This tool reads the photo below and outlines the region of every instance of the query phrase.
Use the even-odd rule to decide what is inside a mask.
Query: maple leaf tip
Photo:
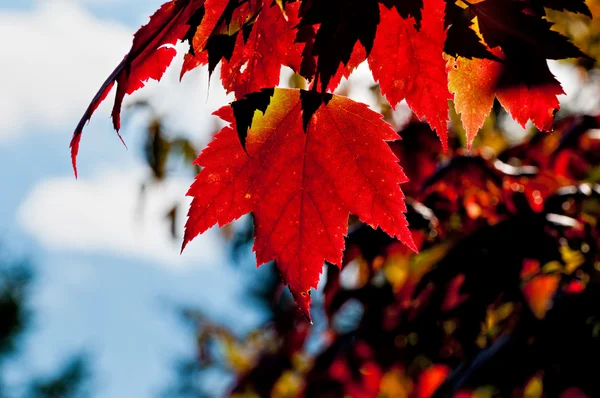
[[[120,140],[125,147],[127,151],[128,149],[128,147],[118,130],[116,132]]]
[[[472,148],[472,141],[469,141],[467,144],[467,150],[470,152]]]
[[[312,324],[312,319],[310,315],[311,297],[310,292],[303,293],[297,294],[299,293],[290,287],[291,292],[295,302],[298,308],[304,317],[308,322]]]
[[[293,295],[298,306],[298,308],[307,322],[309,322],[312,326],[313,322],[312,319],[310,315],[310,298],[307,302],[307,300],[298,300],[295,295]]]
[[[75,179],[78,179],[77,160],[76,159],[77,154],[75,153],[74,152],[72,148],[71,153],[71,160]]]
[[[409,231],[407,235],[407,239],[402,239],[402,242],[412,250],[415,254],[419,254],[419,250],[417,246],[414,241],[413,235],[412,234],[409,229]]]
[[[441,144],[443,153],[446,154],[448,151],[448,136],[447,129],[435,128],[436,133]]]
[[[72,165],[74,173],[76,180],[78,177],[77,162],[77,158],[80,140],[81,136],[81,132],[80,130],[76,130],[70,144],[71,160]]]
[[[313,324],[313,322],[309,312],[305,312],[302,308],[301,311],[303,315],[307,322],[309,322],[312,326]]]
[[[419,250],[415,244],[414,241],[411,241],[411,244],[408,245],[411,250],[416,254],[419,254]]]
[[[180,254],[181,256],[186,247],[189,242],[188,240],[184,239],[184,240],[181,247],[180,252]]]

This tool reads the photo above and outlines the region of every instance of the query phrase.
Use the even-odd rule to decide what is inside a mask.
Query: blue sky
[[[136,217],[139,185],[149,174],[141,161],[140,138],[147,115],[124,112],[123,134],[130,150],[125,150],[109,125],[110,100],[101,107],[86,129],[81,147],[79,180],[74,179],[67,149],[74,126],[100,84],[129,49],[132,34],[162,2],[158,0],[52,0],[28,1],[0,0],[0,35],[4,53],[0,61],[0,181],[4,188],[0,194],[0,241],[13,255],[32,259],[36,272],[32,301],[35,317],[17,358],[11,361],[9,377],[15,384],[33,374],[51,372],[71,354],[84,350],[91,354],[97,397],[152,397],[161,391],[172,377],[171,366],[176,358],[193,351],[193,340],[173,312],[177,304],[196,305],[215,319],[234,326],[240,334],[260,322],[262,315],[242,301],[248,272],[259,273],[251,263],[233,267],[217,230],[212,230],[192,243],[183,255],[179,256],[179,242],[170,240],[164,213],[175,203],[185,203],[184,194],[194,176],[182,171],[167,183],[150,189],[142,217]],[[177,81],[177,66],[173,67],[160,85],[154,83],[130,100],[148,98],[173,131],[188,132],[200,147],[206,143],[216,121],[209,114],[230,100],[214,82],[208,94],[206,72],[199,71],[189,74],[181,86]]]

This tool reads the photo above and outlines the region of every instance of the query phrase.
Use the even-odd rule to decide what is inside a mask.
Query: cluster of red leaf
[[[175,56],[174,44],[182,40],[190,43],[181,74],[205,64],[211,73],[221,63],[221,80],[227,92],[234,92],[238,101],[216,113],[229,123],[195,162],[203,168],[189,192],[194,198],[186,227],[185,243],[216,223],[223,225],[252,210],[257,219],[255,248],[259,264],[275,260],[305,315],[309,318],[310,289],[316,287],[324,260],[340,265],[349,212],[374,228],[378,227],[416,250],[407,226],[403,196],[398,185],[407,179],[385,142],[398,139],[396,133],[373,111],[348,99],[331,95],[341,80],[366,59],[382,93],[393,108],[404,99],[416,115],[434,128],[446,150],[449,115],[449,100],[453,99],[468,135],[469,146],[491,108],[495,97],[522,126],[530,119],[541,130],[551,131],[562,88],[549,70],[546,60],[585,56],[545,20],[545,9],[564,10],[591,15],[583,0],[367,0],[173,0],[164,4],[135,35],[132,48],[101,88],[78,125],[71,144],[74,168],[83,127],[115,84],[117,92],[112,114],[114,128],[119,131],[121,106],[124,96],[138,90],[150,79],[159,80]],[[276,89],[282,65],[312,81],[312,91]]]

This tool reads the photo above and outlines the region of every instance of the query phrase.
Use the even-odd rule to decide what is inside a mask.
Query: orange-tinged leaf
[[[491,111],[494,102],[495,94],[493,87],[498,73],[496,61],[484,59],[474,59],[470,60],[465,58],[460,57],[457,59],[452,59],[448,62],[449,78],[449,89],[454,95],[454,103],[456,112],[460,114],[463,127],[467,136],[467,141],[469,149],[474,139],[485,120]]]
[[[405,373],[403,369],[395,367],[383,375],[380,383],[379,396],[389,397],[408,398],[412,389],[412,381]]]
[[[289,287],[304,314],[309,318],[310,288],[316,288],[324,261],[341,266],[348,215],[353,213],[373,228],[379,227],[391,236],[395,236],[416,251],[404,214],[406,208],[399,184],[407,180],[393,153],[386,142],[398,139],[398,135],[378,114],[364,105],[343,97],[332,96],[328,103],[318,107],[304,132],[299,89],[275,89],[270,103],[264,113],[256,111],[246,138],[246,153],[238,139],[233,113],[229,107],[223,108],[216,114],[231,124],[220,131],[195,162],[203,168],[187,194],[193,197],[185,232],[184,245],[216,223],[223,225],[252,210],[255,218],[255,249],[258,265],[275,260],[284,281]]]
[[[527,87],[523,85],[494,89],[502,72],[502,64],[496,61],[485,59],[468,59],[460,57],[457,59],[451,58],[447,65],[449,76],[449,87],[454,96],[455,109],[461,116],[461,120],[467,136],[467,142],[469,150],[474,139],[486,118],[490,114],[495,97],[499,100],[500,104],[504,107],[514,120],[524,127],[529,120],[539,129],[543,131],[552,131],[554,120],[554,116],[560,107],[557,96],[564,93],[561,86],[557,81],[543,85]],[[497,49],[491,52],[502,59],[502,52]]]
[[[531,259],[525,258],[523,262],[522,268],[520,274],[521,279],[528,279],[534,276],[540,272],[540,264],[539,260],[535,259]]]
[[[435,364],[421,373],[419,377],[418,384],[416,392],[416,397],[421,398],[430,398],[441,385],[444,381],[450,372],[450,368],[448,366],[439,364]]]
[[[523,293],[534,315],[539,319],[543,319],[548,311],[551,307],[553,297],[558,287],[560,280],[560,275],[541,275],[534,278],[527,282],[523,287]]]
[[[447,147],[448,100],[453,99],[448,89],[448,76],[443,55],[444,42],[446,37],[444,26],[444,10],[445,2],[441,0],[424,0],[422,26],[418,31],[413,18],[403,19],[395,9],[390,10],[380,5],[381,20],[371,53],[368,59],[374,79],[379,82],[382,93],[393,107],[404,99],[415,114],[421,119],[425,118],[431,127],[436,130],[445,151]]]

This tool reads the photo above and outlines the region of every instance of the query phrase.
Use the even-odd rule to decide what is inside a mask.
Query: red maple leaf
[[[381,20],[371,53],[368,58],[369,65],[375,80],[379,82],[382,95],[386,97],[393,108],[404,99],[415,114],[421,119],[425,118],[431,127],[436,130],[445,152],[447,145],[448,100],[453,99],[448,90],[448,79],[443,52],[446,35],[444,24],[444,10],[445,2],[441,0],[424,0],[422,26],[418,31],[413,18],[403,19],[394,9],[390,10],[380,5]]]
[[[90,119],[97,108],[106,97],[116,82],[117,90],[112,112],[113,125],[117,132],[120,128],[120,115],[121,107],[124,97],[143,87],[149,79],[160,80],[176,54],[174,46],[177,41],[182,39],[190,28],[188,24],[192,17],[204,4],[204,0],[173,0],[162,5],[150,19],[149,23],[141,27],[134,36],[133,43],[130,51],[103,84],[91,102],[76,128],[70,145],[72,161],[75,173],[77,176],[76,160],[83,127]]]
[[[325,261],[341,266],[348,216],[351,212],[373,228],[379,227],[391,236],[395,236],[412,249],[417,250],[407,226],[404,197],[399,185],[407,180],[392,151],[385,141],[397,140],[399,136],[378,114],[364,105],[340,96],[332,96],[327,105],[318,107],[304,132],[300,91],[292,89],[275,89],[269,105],[264,112],[256,111],[245,141],[246,153],[239,140],[232,109],[225,107],[214,113],[231,124],[219,132],[194,163],[203,167],[187,194],[193,197],[185,229],[184,246],[196,236],[215,224],[224,225],[251,211],[255,218],[255,248],[258,265],[275,260],[284,282],[288,285],[301,310],[309,320],[310,289],[316,287]]]

